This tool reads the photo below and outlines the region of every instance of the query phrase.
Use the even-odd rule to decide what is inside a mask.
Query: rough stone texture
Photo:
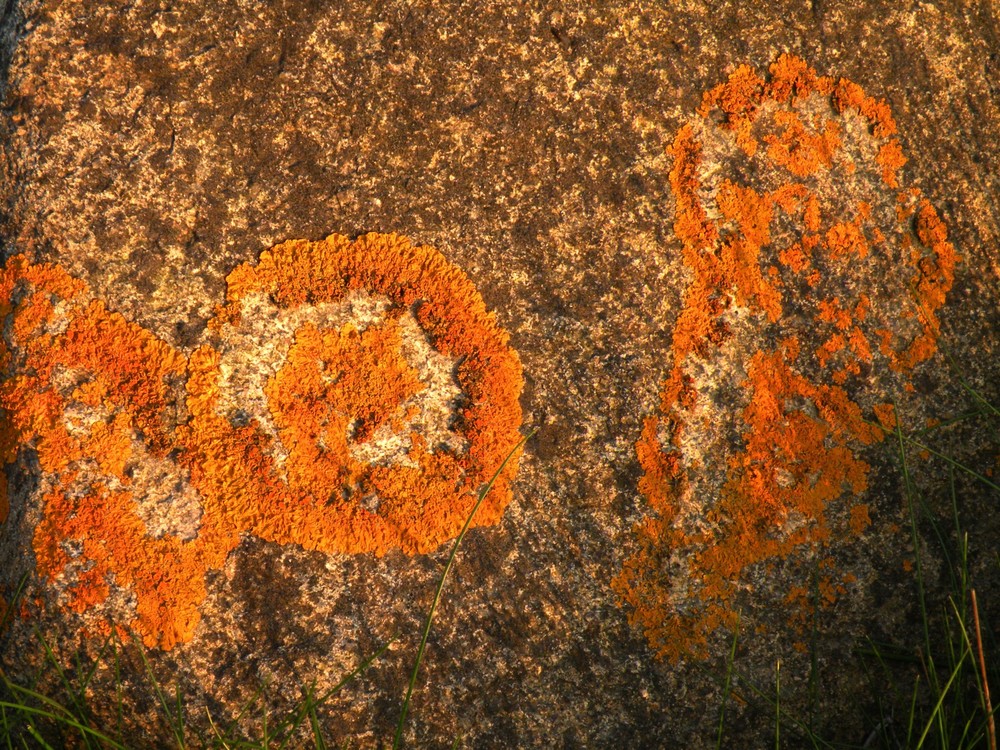
[[[709,91],[744,62],[761,74],[784,52],[797,54],[824,75],[849,78],[892,109],[904,155],[903,184],[918,187],[940,214],[963,261],[940,317],[942,344],[968,383],[998,403],[996,334],[1000,328],[1000,25],[995,4],[947,2],[658,3],[550,4],[406,2],[105,2],[8,2],[3,25],[9,64],[3,116],[3,253],[61,265],[111,308],[187,356],[205,341],[229,271],[283,240],[394,231],[437,248],[468,275],[508,333],[525,369],[524,423],[539,429],[522,458],[513,501],[499,525],[469,533],[434,628],[406,735],[411,746],[446,747],[459,735],[466,746],[713,746],[728,634],[716,634],[708,662],[659,660],[610,585],[638,547],[633,527],[648,513],[635,446],[670,369],[672,336],[689,276],[676,235],[668,148]],[[399,638],[372,668],[320,711],[334,742],[376,747],[390,738],[446,545],[431,555],[335,555],[247,537],[209,579],[194,639],[148,656],[159,679],[185,687],[192,731],[210,733],[203,706],[227,724],[263,682],[272,711],[287,708],[311,682],[326,689],[395,634]],[[907,642],[916,607],[897,468],[887,450],[868,453],[871,527],[836,552],[836,562],[858,573],[858,587],[818,619],[818,725],[830,737],[861,743],[877,719],[861,699],[864,675],[849,649],[862,634]],[[809,660],[797,653],[780,572],[750,590],[737,667],[746,680],[770,690],[775,660],[782,659],[782,704],[809,710]],[[8,469],[12,512],[0,535],[0,581],[10,588],[35,565],[30,537],[39,517],[37,461],[28,449]],[[946,419],[970,406],[940,354],[913,373],[914,394],[898,393],[902,412]],[[166,738],[137,655],[126,649],[123,682],[133,732]],[[729,705],[732,743],[754,746],[772,731],[772,708],[746,691],[747,703]],[[996,460],[987,431],[965,422],[937,436],[939,446],[982,468]],[[0,647],[11,674],[26,673],[39,657],[26,621],[15,620]],[[973,551],[993,548],[996,516],[963,484],[963,517],[976,520]],[[97,648],[67,623],[47,618],[39,623],[67,658]],[[920,552],[926,576],[945,578],[948,570],[929,548]],[[889,269],[872,283],[898,295]],[[97,696],[114,679],[102,668],[95,682]],[[921,480],[934,498],[933,472]]]

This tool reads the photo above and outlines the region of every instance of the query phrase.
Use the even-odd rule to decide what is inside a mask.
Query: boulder
[[[302,718],[292,746],[308,742],[307,705],[332,745],[391,746],[435,590],[465,522],[472,518],[438,604],[401,739],[410,747],[716,747],[721,717],[725,744],[758,747],[779,731],[794,744],[807,734],[861,745],[879,725],[884,674],[870,680],[855,649],[867,639],[913,648],[922,644],[918,579],[929,601],[943,601],[956,566],[947,551],[965,529],[983,618],[998,622],[995,501],[996,423],[981,403],[999,404],[1000,244],[997,18],[991,5],[885,2],[590,4],[283,2],[12,0],[3,11],[2,226],[0,405],[0,584],[4,603],[0,658],[7,679],[53,693],[84,680],[92,725],[138,746],[174,746],[178,695],[189,745],[210,745],[220,734],[257,739],[288,716]]]

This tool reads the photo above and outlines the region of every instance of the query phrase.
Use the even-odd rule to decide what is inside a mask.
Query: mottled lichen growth
[[[705,95],[698,117],[679,131],[673,141],[670,180],[676,204],[675,233],[681,241],[689,278],[672,339],[672,366],[662,386],[659,410],[647,419],[636,450],[644,472],[639,486],[654,512],[636,527],[641,550],[627,561],[613,584],[658,655],[672,659],[704,654],[710,635],[737,622],[737,597],[766,575],[767,565],[798,555],[820,560],[822,600],[831,601],[852,582],[825,563],[823,549],[864,532],[870,521],[864,497],[870,467],[859,451],[884,437],[876,422],[892,425],[891,395],[909,387],[908,372],[935,353],[939,311],[952,284],[956,256],[937,213],[918,191],[901,189],[899,171],[904,162],[890,110],[849,81],[819,76],[800,59],[786,55],[772,65],[766,81],[745,65]]]
[[[149,645],[167,649],[194,636],[208,570],[219,569],[244,534],[330,553],[425,553],[456,536],[482,488],[519,440],[521,375],[520,362],[469,279],[435,250],[394,235],[369,234],[353,242],[337,234],[320,242],[290,241],[263,253],[256,265],[243,264],[230,273],[226,300],[210,323],[210,340],[187,356],[92,298],[83,284],[57,268],[13,257],[0,273],[0,303],[6,341],[0,389],[4,464],[32,456],[41,471],[42,517],[32,540],[38,569],[59,607],[88,616],[86,627],[104,628],[116,605],[134,614],[130,626]],[[511,461],[476,514],[475,526],[496,524],[510,500],[517,460]]]

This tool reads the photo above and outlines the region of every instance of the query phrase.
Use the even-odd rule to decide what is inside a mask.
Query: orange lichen
[[[134,429],[131,416],[127,413],[118,413],[110,423],[100,422],[96,423],[82,445],[83,455],[92,456],[104,474],[115,477],[126,484],[130,480],[125,474],[125,468],[133,456],[132,447],[132,433]]]
[[[883,144],[880,148],[876,158],[876,162],[881,168],[881,175],[883,180],[889,187],[898,188],[899,184],[897,174],[899,170],[907,161],[903,154],[899,141],[893,140]]]
[[[895,407],[891,404],[874,404],[872,409],[880,424],[888,430],[894,430],[897,425]]]
[[[826,234],[826,245],[829,256],[832,260],[837,260],[843,257],[853,254],[860,258],[864,258],[868,252],[868,244],[860,225],[860,216],[858,221],[835,223]]]
[[[767,155],[770,160],[798,176],[803,177],[813,174],[821,167],[830,168],[832,164],[834,155],[841,146],[840,127],[831,120],[825,121],[822,132],[810,132],[796,112],[784,110],[775,114],[775,122],[784,128],[780,136],[766,135],[763,140],[768,144]]]
[[[785,54],[772,66],[766,82],[745,65],[703,97],[699,121],[681,127],[671,147],[670,182],[676,204],[674,231],[681,240],[689,278],[673,334],[673,365],[662,386],[659,412],[647,418],[635,450],[644,472],[639,485],[653,512],[636,527],[641,550],[626,561],[613,586],[658,654],[673,659],[705,654],[714,631],[736,624],[736,600],[750,575],[773,561],[817,554],[843,540],[863,534],[871,523],[869,506],[861,501],[870,467],[857,452],[885,435],[864,415],[874,412],[885,424],[886,412],[865,396],[865,372],[905,373],[934,354],[938,328],[936,316],[953,281],[956,256],[935,209],[911,191],[899,191],[900,224],[876,226],[883,214],[874,201],[895,207],[892,196],[904,158],[895,137],[896,125],[885,103],[870,99],[855,83],[819,76],[801,60]],[[908,318],[890,303],[860,291],[864,274],[890,252],[897,253],[903,289],[912,288],[916,312]],[[769,175],[762,187],[738,183],[714,162],[703,168],[707,140],[698,134],[717,126],[756,166],[733,172]],[[876,145],[844,157],[847,116],[863,118]],[[828,604],[845,591],[846,580],[825,557],[818,602]],[[742,392],[737,420],[724,415],[734,392]],[[905,221],[917,205],[916,237]],[[860,198],[835,185],[853,180]],[[759,338],[744,339],[745,323],[759,331]],[[798,603],[807,595],[803,588],[785,601]],[[861,153],[876,153],[872,164],[863,165]]]
[[[809,257],[804,253],[801,243],[797,243],[779,252],[779,257],[781,262],[797,273],[801,273],[809,267],[810,263]]]
[[[764,81],[747,65],[740,65],[730,77],[728,82],[713,89],[705,94],[699,113],[705,116],[711,109],[716,108],[724,114],[726,127],[735,133],[737,144],[750,156],[754,155],[759,144],[750,131],[756,115],[756,111],[764,95]]]
[[[108,630],[99,612],[114,589],[132,594],[136,611],[130,627],[149,645],[167,649],[194,636],[208,570],[220,569],[243,535],[333,553],[428,552],[457,534],[481,490],[519,440],[521,375],[519,360],[469,279],[432,248],[412,245],[400,236],[370,234],[353,242],[336,234],[320,242],[292,241],[263,252],[257,265],[241,264],[229,277],[227,299],[210,326],[219,338],[186,356],[88,296],[86,288],[57,269],[14,257],[0,273],[0,305],[13,318],[0,400],[5,427],[4,461],[13,462],[21,450],[33,450],[44,473],[43,516],[34,533],[33,546],[39,576],[57,585],[59,605],[78,613],[96,612],[85,627]],[[360,325],[350,322],[323,326],[302,317],[281,365],[265,379],[265,412],[235,419],[222,410],[227,342],[238,341],[247,300],[266,299],[289,313],[302,314],[362,293],[384,298],[383,318]],[[459,442],[433,445],[409,422],[421,412],[414,399],[428,387],[409,358],[402,330],[404,317],[433,351],[458,363],[452,375],[461,398],[445,406],[455,411],[447,431]],[[193,533],[152,531],[145,520],[136,470],[149,459],[172,468],[178,487],[186,481],[199,499],[201,516]],[[495,525],[509,502],[517,461],[512,459],[477,512],[474,526]],[[365,458],[364,448],[384,438],[406,447],[398,457]]]

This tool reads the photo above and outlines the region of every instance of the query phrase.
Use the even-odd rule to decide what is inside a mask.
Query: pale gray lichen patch
[[[197,538],[203,509],[200,495],[192,485],[187,470],[180,468],[173,462],[150,454],[134,443],[135,464],[132,479],[133,497],[137,505],[137,513],[146,526],[151,537],[158,538],[172,534],[185,541]]]
[[[396,430],[389,424],[380,426],[369,440],[362,443],[350,442],[349,447],[353,459],[372,465],[395,465],[418,466],[407,456],[412,446],[411,433],[420,435],[432,451],[446,450],[456,455],[464,453],[468,442],[451,429],[457,409],[465,398],[455,378],[456,360],[436,351],[411,311],[407,310],[398,319],[402,339],[401,352],[407,363],[417,371],[424,388],[401,404],[401,411],[415,415],[404,420],[405,430]]]
[[[674,434],[662,429],[659,441],[664,450],[676,449],[679,460],[686,470],[696,472],[701,478],[699,496],[690,498],[692,516],[703,516],[705,499],[717,497],[724,483],[724,475],[709,470],[720,457],[736,454],[743,448],[746,426],[742,416],[751,396],[745,385],[747,377],[746,364],[762,344],[760,313],[730,301],[730,307],[720,316],[730,334],[719,346],[706,350],[703,356],[686,358],[682,368],[692,387],[703,396],[693,407],[675,403],[671,416],[686,427]]]
[[[361,333],[394,317],[399,329],[401,341],[400,353],[417,374],[423,386],[419,391],[398,405],[399,420],[381,425],[362,442],[353,439],[354,424],[348,426],[348,444],[351,455],[355,460],[371,465],[399,465],[416,467],[417,463],[409,457],[413,434],[419,435],[431,451],[445,450],[459,456],[467,449],[467,442],[451,428],[465,397],[456,379],[458,360],[437,352],[411,309],[399,311],[385,295],[374,295],[362,290],[353,290],[337,301],[283,308],[264,294],[252,294],[243,299],[238,324],[225,327],[221,334],[219,411],[235,424],[245,424],[252,419],[269,439],[270,451],[280,471],[289,457],[271,413],[266,392],[267,384],[284,366],[298,330],[307,324],[322,330],[338,331],[349,325]]]

